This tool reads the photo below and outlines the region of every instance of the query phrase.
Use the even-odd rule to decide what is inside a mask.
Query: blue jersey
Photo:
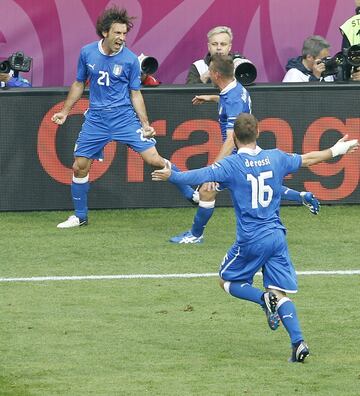
[[[301,156],[296,154],[287,154],[277,149],[269,150],[263,150],[258,146],[255,150],[244,148],[240,149],[236,155],[229,156],[211,166],[182,173],[173,172],[169,180],[173,182],[180,182],[184,184],[196,185],[211,181],[221,182],[223,186],[230,190],[235,210],[237,226],[237,243],[242,244],[262,238],[269,234],[278,228],[285,229],[280,220],[279,213],[283,179],[286,175],[297,171],[302,163]]]
[[[225,141],[227,136],[227,130],[234,128],[234,124],[235,120],[239,114],[244,113],[251,113],[251,100],[248,91],[240,84],[235,80],[232,82],[220,92],[219,97],[218,109],[219,117],[218,119],[220,126],[222,136],[222,140]]]
[[[21,88],[28,87],[32,87],[31,83],[26,79],[20,76],[16,77],[14,77],[14,71],[12,70],[9,71],[10,78],[8,82],[0,82],[0,87],[2,88],[7,86],[8,87],[23,87]]]
[[[77,74],[77,81],[84,82],[89,80],[90,86],[90,109],[98,109],[118,107],[123,106],[125,111],[132,106],[129,94],[131,90],[139,90],[141,85],[140,76],[140,65],[137,56],[127,48],[123,47],[118,53],[111,55],[104,54],[101,45],[101,41],[94,42],[85,46],[81,49],[78,65]]]

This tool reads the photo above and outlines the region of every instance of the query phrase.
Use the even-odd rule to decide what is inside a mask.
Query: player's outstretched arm
[[[358,139],[348,140],[348,135],[346,135],[342,138],[333,146],[331,148],[320,151],[315,151],[311,152],[301,155],[302,159],[302,167],[308,167],[321,162],[329,160],[334,157],[351,153],[355,151],[359,148],[359,144]]]
[[[208,102],[216,102],[216,104],[219,100],[219,95],[196,95],[192,100],[192,104],[197,105],[199,105]]]
[[[175,184],[198,185],[202,184],[206,182],[223,182],[227,180],[229,175],[225,168],[219,163],[215,163],[210,166],[183,172],[172,172],[171,168],[167,162],[166,165],[163,169],[158,169],[153,171],[151,175],[153,181],[169,181]]]
[[[65,101],[63,108],[60,112],[54,114],[51,119],[55,124],[61,125],[65,122],[67,117],[75,103],[80,99],[83,93],[85,87],[85,83],[83,82],[75,81],[72,85]]]

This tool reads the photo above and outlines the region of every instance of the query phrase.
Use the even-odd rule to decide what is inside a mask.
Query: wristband
[[[332,157],[336,157],[337,156],[346,154],[349,149],[353,146],[357,144],[357,139],[352,139],[354,140],[346,141],[339,141],[333,146],[330,149],[332,153]]]

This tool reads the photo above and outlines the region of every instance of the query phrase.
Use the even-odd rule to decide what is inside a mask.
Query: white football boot
[[[57,228],[61,229],[77,227],[83,226],[88,224],[88,222],[87,218],[85,219],[81,219],[74,215],[71,215],[67,220],[57,225]]]

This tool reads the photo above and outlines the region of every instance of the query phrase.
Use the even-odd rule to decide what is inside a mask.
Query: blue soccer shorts
[[[219,273],[220,277],[225,281],[238,281],[252,285],[255,274],[261,270],[263,274],[263,284],[265,288],[277,289],[289,293],[297,293],[297,277],[289,255],[284,229],[275,229],[272,233],[253,243],[249,243],[242,245],[235,243],[229,250],[225,256],[220,266]]]
[[[103,149],[110,141],[116,141],[125,144],[135,151],[140,153],[154,146],[157,141],[153,138],[145,138],[142,134],[141,124],[132,109],[128,109],[127,111],[119,110],[119,108],[111,108],[113,109],[89,110],[85,113],[85,119],[75,145],[74,154],[77,157],[84,157],[94,159],[103,159]]]

